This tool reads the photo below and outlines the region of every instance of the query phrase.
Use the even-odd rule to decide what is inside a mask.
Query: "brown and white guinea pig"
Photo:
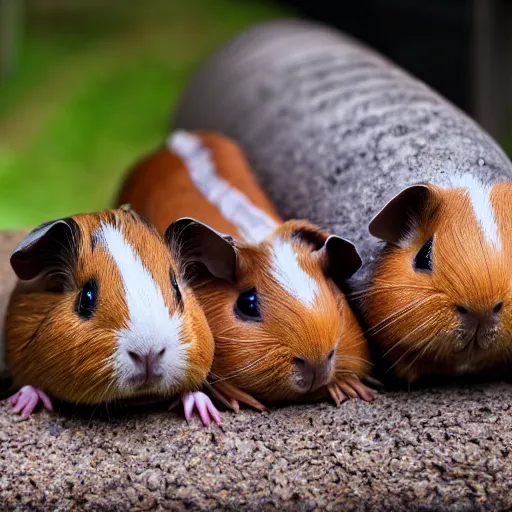
[[[363,306],[358,312],[384,357],[383,369],[410,382],[429,373],[451,374],[498,372],[510,364],[512,346],[511,237],[512,162],[498,144],[479,126],[433,90],[373,50],[329,26],[301,20],[281,20],[264,23],[242,32],[217,51],[195,74],[178,104],[172,126],[185,129],[206,127],[226,134],[241,143],[271,199],[288,215],[321,221],[332,231],[343,225],[344,234],[355,241],[365,263],[348,284],[361,293]]]
[[[168,139],[167,145],[141,161],[130,173],[120,195],[120,203],[126,203],[145,216],[162,232],[172,222],[170,229],[189,262],[206,250],[212,237],[224,232],[224,250],[218,254],[232,272],[229,280],[204,275],[195,282],[194,290],[205,312],[215,340],[215,355],[212,370],[215,388],[236,411],[241,401],[260,409],[265,408],[259,401],[294,401],[329,392],[337,404],[349,398],[373,399],[376,392],[362,383],[370,368],[367,342],[339,286],[360,267],[361,261],[355,247],[348,241],[328,234],[312,224],[295,220],[283,222],[256,182],[242,152],[234,142],[218,134],[205,132],[174,132]]]
[[[144,218],[125,207],[91,214],[82,214],[43,224],[29,234],[11,256],[11,265],[20,281],[10,298],[5,327],[6,360],[16,388],[21,388],[10,400],[16,411],[27,417],[39,402],[51,410],[51,397],[77,404],[97,404],[149,395],[167,397],[181,392],[186,412],[195,405],[200,409],[211,407],[209,401],[194,391],[203,384],[209,372],[214,352],[213,338],[203,311],[183,275],[183,263],[176,254],[172,239],[162,237]]]
[[[438,183],[422,183],[408,187],[396,196],[370,223],[370,232],[388,243],[378,262],[365,299],[365,309],[372,333],[389,368],[401,379],[410,382],[431,374],[457,375],[474,373],[500,375],[509,367],[512,354],[512,291],[511,287],[512,241],[509,230],[512,225],[512,185],[508,183],[484,183],[476,176],[453,173]]]

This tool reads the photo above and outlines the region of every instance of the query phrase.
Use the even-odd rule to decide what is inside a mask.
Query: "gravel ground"
[[[352,401],[337,408],[327,403],[275,409],[266,415],[246,410],[238,414],[224,413],[222,426],[204,429],[196,417],[188,426],[178,412],[169,412],[164,408],[112,410],[81,410],[65,409],[52,413],[42,411],[26,421],[19,421],[5,404],[0,406],[0,510],[249,510],[510,510],[512,506],[511,420],[512,389],[505,382],[441,387],[409,392],[383,392],[374,404]],[[13,285],[5,262],[17,238],[5,235],[0,241],[3,290]]]

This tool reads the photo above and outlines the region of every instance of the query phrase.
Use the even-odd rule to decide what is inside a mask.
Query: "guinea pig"
[[[214,341],[203,311],[183,274],[184,264],[172,243],[168,244],[148,221],[124,206],[120,209],[77,215],[44,224],[33,230],[21,243],[11,256],[11,266],[20,280],[9,301],[5,331],[6,362],[16,388],[21,388],[10,400],[16,412],[28,417],[40,401],[48,409],[52,408],[51,397],[76,404],[101,404],[123,399],[135,399],[155,396],[165,398],[181,393],[187,419],[196,406],[206,424],[212,418],[218,422],[219,415],[209,398],[198,391],[208,375],[213,358]],[[211,249],[215,250],[215,237],[210,237]],[[222,268],[211,268],[222,276]]]
[[[507,206],[512,199],[512,184],[502,182],[488,187],[472,176],[453,176],[451,186],[439,186],[428,183],[409,186],[383,208],[370,224],[370,232],[388,243],[378,262],[370,283],[370,290],[363,298],[365,311],[373,334],[388,365],[399,378],[412,382],[427,374],[503,373],[510,363],[512,323],[512,293],[509,275],[512,254],[508,235],[508,225],[512,226],[512,216]]]
[[[357,246],[364,263],[348,282],[355,312],[365,327],[383,375],[412,382],[426,375],[498,374],[510,361],[512,308],[509,272],[508,210],[512,165],[510,159],[489,135],[440,95],[368,47],[330,27],[308,21],[282,20],[262,24],[242,32],[219,50],[196,72],[178,104],[172,129],[206,128],[220,132],[240,143],[265,191],[286,217],[300,217],[334,232],[341,229]]]
[[[215,340],[215,354],[212,370],[213,390],[237,411],[241,401],[261,410],[265,408],[261,401],[297,401],[315,394],[330,394],[337,404],[349,398],[374,399],[375,391],[362,383],[370,368],[368,348],[361,329],[341,290],[344,281],[360,267],[361,261],[353,243],[328,233],[307,222],[294,220],[283,222],[256,182],[242,153],[236,143],[218,134],[177,132],[170,135],[167,145],[138,163],[129,175],[120,194],[119,203],[126,203],[145,216],[161,231],[173,222],[166,233],[182,251],[184,260],[192,262],[209,247],[211,237],[224,233],[224,254],[218,254],[217,266],[223,261],[232,274],[229,280],[189,265],[190,278],[195,292],[207,318]]]

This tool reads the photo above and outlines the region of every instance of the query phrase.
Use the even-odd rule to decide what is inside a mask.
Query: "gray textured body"
[[[261,183],[285,218],[304,218],[354,242],[365,263],[354,279],[360,284],[367,280],[383,244],[368,232],[368,223],[388,201],[406,186],[423,181],[444,185],[454,173],[471,173],[488,183],[512,179],[512,164],[495,141],[468,117],[425,85],[373,51],[338,32],[318,24],[291,20],[266,23],[252,28],[232,40],[211,58],[192,80],[182,99],[173,122],[175,128],[217,130],[241,143]]]

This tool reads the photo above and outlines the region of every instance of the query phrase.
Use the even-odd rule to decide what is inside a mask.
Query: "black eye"
[[[171,283],[175,292],[178,303],[182,303],[182,295],[179,287],[177,281],[175,272],[171,269],[170,271],[170,275]]]
[[[76,311],[80,317],[84,319],[88,319],[92,317],[96,308],[97,296],[97,284],[95,280],[91,280],[86,283],[81,291],[78,296],[76,306]]]
[[[247,291],[240,294],[237,299],[234,310],[236,315],[243,320],[260,320],[261,316],[259,308],[259,303],[257,294],[256,289],[252,289]]]
[[[414,266],[416,270],[421,270],[431,272],[432,270],[432,254],[433,238],[430,238],[422,247],[415,257],[414,262]]]

